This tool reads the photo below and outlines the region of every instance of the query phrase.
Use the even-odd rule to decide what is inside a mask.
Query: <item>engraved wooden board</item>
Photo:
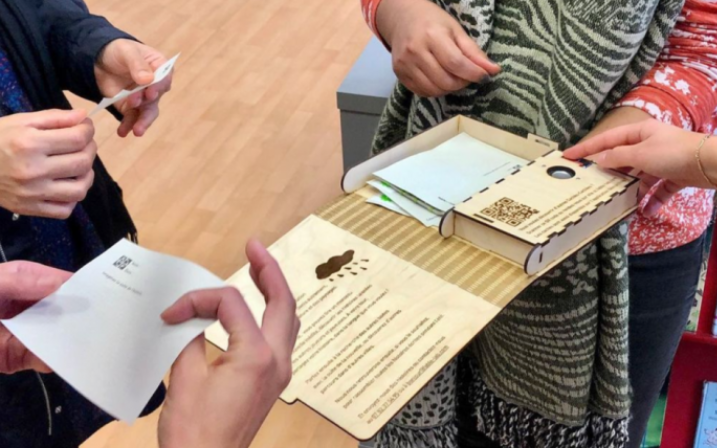
[[[373,172],[418,152],[428,150],[462,131],[532,161],[556,149],[556,145],[532,136],[525,139],[459,116],[421,134],[349,171],[343,179],[344,190],[348,193],[307,218],[268,249],[281,265],[297,301],[297,309],[302,325],[293,357],[293,379],[280,398],[289,403],[302,402],[359,440],[371,439],[395,415],[511,301],[542,274],[630,214],[617,212],[610,220],[534,275],[528,275],[521,265],[455,237],[443,238],[435,228],[425,227],[417,221],[364,202],[373,192],[363,186]],[[265,307],[263,297],[254,285],[246,265],[227,281],[240,289],[259,323]],[[227,349],[228,336],[218,323],[207,329],[206,338],[221,349]]]
[[[316,215],[312,215],[269,248],[286,275],[296,298],[302,326],[293,358],[294,376],[282,399],[289,403],[302,402],[359,440],[370,439],[495,317],[506,305],[539,276],[528,276],[520,266],[456,238],[443,238],[435,229],[425,227],[416,221],[366,203],[362,194],[346,195]],[[247,266],[227,281],[241,290],[259,323],[264,309],[264,299],[251,281]],[[227,349],[227,334],[218,323],[207,330],[206,338],[221,349]],[[624,218],[618,216],[605,230]]]

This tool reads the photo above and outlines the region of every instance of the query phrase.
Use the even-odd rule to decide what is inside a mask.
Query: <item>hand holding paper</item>
[[[173,67],[179,55],[168,61],[161,53],[152,48],[137,42],[125,39],[120,39],[110,43],[103,51],[95,67],[95,73],[100,91],[106,98],[91,112],[90,116],[115,104],[124,117],[117,134],[124,137],[132,130],[138,136],[143,135],[159,115],[159,101],[163,95],[171,89]],[[129,90],[125,90],[132,85],[138,86]]]
[[[112,415],[129,422],[136,418],[175,359],[167,401],[160,418],[160,447],[194,446],[247,447],[274,403],[289,382],[291,375],[291,357],[300,326],[293,296],[277,262],[257,241],[250,242],[246,248],[253,280],[266,299],[261,328],[239,292],[203,269],[186,261],[149,251],[122,240],[66,282],[58,291],[12,319],[1,321],[17,340],[0,325],[0,360],[11,359],[12,365],[0,365],[0,374],[29,369],[48,371],[48,366],[91,401]],[[7,299],[37,299],[57,288],[70,274],[39,265],[11,263],[0,266],[0,295]],[[230,334],[229,350],[209,367],[205,363],[203,329],[218,318]],[[16,315],[15,311],[0,315],[6,317]]]
[[[0,321],[28,349],[89,400],[113,416],[128,422],[136,419],[180,351],[214,320],[196,319],[178,325],[166,325],[159,316],[183,294],[200,289],[224,287],[224,282],[213,274],[187,261],[156,253],[122,240],[77,273],[56,292],[12,319]]]
[[[72,275],[69,273],[33,263],[23,262],[0,263],[0,318],[9,318],[13,317],[34,303],[58,289]],[[42,361],[33,354],[0,323],[0,374],[10,374],[25,370],[34,370],[42,372],[49,372],[50,370]]]
[[[166,322],[176,324],[195,317],[218,319],[230,334],[229,350],[210,365],[206,365],[204,338],[196,338],[180,356],[173,367],[168,396],[159,421],[159,439],[161,447],[190,447],[243,448],[248,446],[279,395],[288,384],[291,376],[291,356],[299,329],[299,322],[296,315],[294,298],[277,263],[256,240],[246,247],[254,282],[265,297],[267,303],[261,330],[239,292],[233,288],[195,293],[186,296],[162,315]]]

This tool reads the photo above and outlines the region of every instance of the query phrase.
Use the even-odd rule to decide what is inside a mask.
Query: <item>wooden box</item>
[[[461,133],[465,133],[506,152],[530,161],[527,166],[479,192],[447,213],[441,221],[440,234],[445,237],[459,237],[482,249],[490,251],[522,267],[528,275],[538,274],[595,238],[607,227],[635,211],[639,184],[638,179],[616,171],[604,171],[588,162],[563,159],[556,143],[532,135],[522,138],[460,115],[352,169],[345,174],[342,187],[346,193],[358,192],[366,197],[377,193],[365,185],[375,172],[418,153],[431,150],[444,141]]]

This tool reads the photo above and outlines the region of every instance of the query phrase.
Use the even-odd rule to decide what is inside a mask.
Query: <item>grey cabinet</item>
[[[392,69],[391,55],[375,36],[368,44],[337,91],[337,101],[341,116],[341,126],[343,161],[345,171],[369,158],[372,140],[377,127],[380,116],[396,82],[396,78]]]

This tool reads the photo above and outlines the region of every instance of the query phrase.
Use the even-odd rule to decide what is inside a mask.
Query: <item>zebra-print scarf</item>
[[[457,421],[468,421],[505,448],[623,447],[626,443],[630,396],[627,365],[628,335],[627,225],[622,224],[580,252],[521,294],[466,350],[419,394],[378,436],[375,443],[380,448],[456,447]],[[566,145],[574,143],[652,68],[682,7],[684,0],[609,0],[602,2],[571,0],[433,0],[451,14],[503,70],[490,84],[471,86],[459,92],[435,99],[417,97],[398,84],[382,117],[372,151],[379,152],[457,114],[468,115],[520,135],[534,133]]]

